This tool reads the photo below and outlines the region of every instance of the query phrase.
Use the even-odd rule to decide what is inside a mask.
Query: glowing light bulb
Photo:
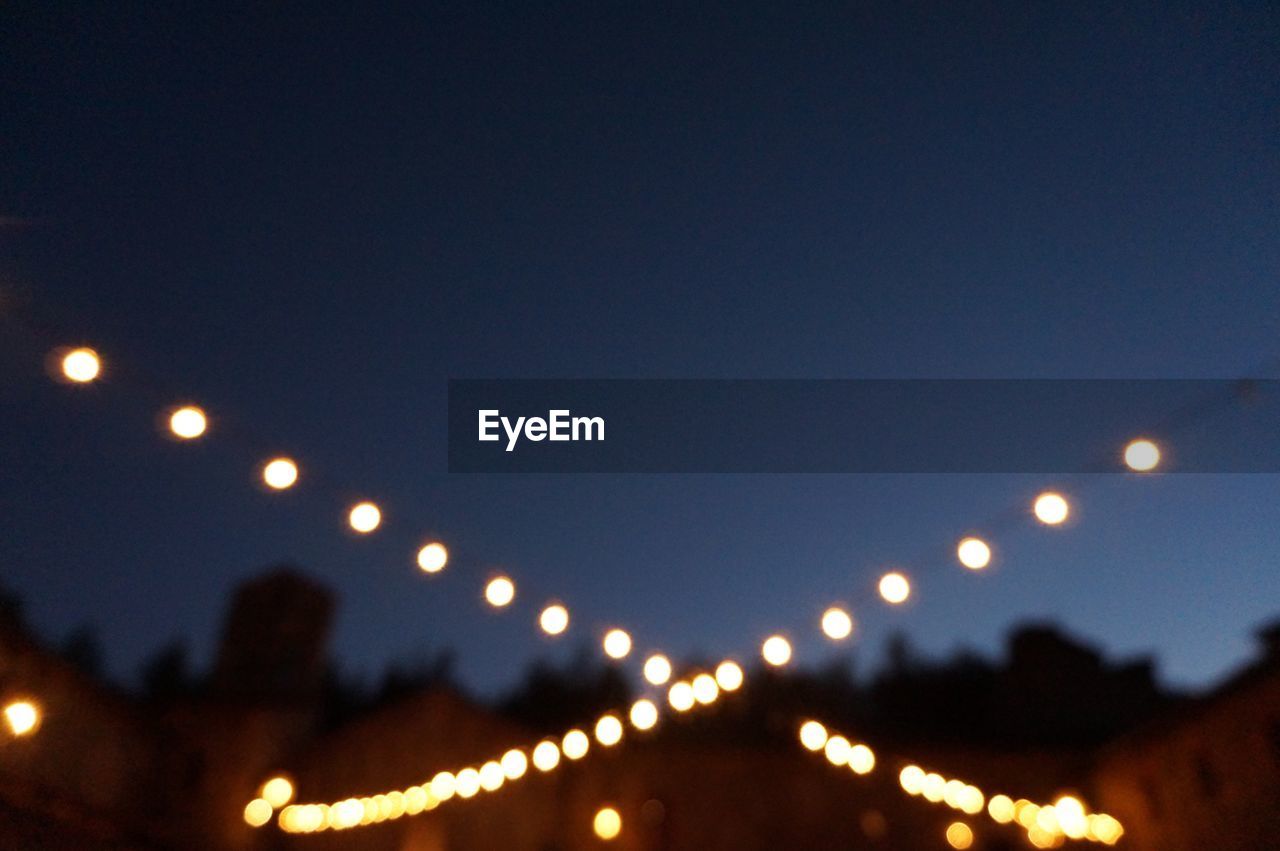
[[[824,748],[824,755],[830,763],[837,766],[844,765],[847,761],[851,748],[851,744],[848,739],[840,735],[833,735],[828,738]]]
[[[1070,795],[1061,797],[1052,805],[1057,814],[1060,829],[1063,834],[1072,839],[1083,839],[1088,831],[1088,822],[1083,804],[1077,799]]]
[[[1034,503],[1033,509],[1036,517],[1043,523],[1047,525],[1059,525],[1067,520],[1070,510],[1067,500],[1060,494],[1053,492],[1044,492],[1038,496]]]
[[[999,794],[992,797],[988,803],[987,808],[989,814],[992,819],[998,823],[1003,824],[1007,824],[1013,821],[1015,813],[1014,802],[1007,795]]]
[[[290,488],[298,481],[298,469],[296,463],[287,457],[280,457],[271,460],[264,465],[262,472],[262,479],[267,486],[275,490],[282,490]]]
[[[18,737],[30,734],[39,726],[41,718],[40,710],[33,702],[25,700],[16,700],[6,705],[3,712],[6,723],[12,735]]]
[[[488,761],[482,765],[478,772],[481,790],[492,792],[500,788],[506,779],[502,765],[496,761]]]
[[[806,749],[815,752],[823,749],[828,741],[828,734],[825,727],[817,721],[810,720],[803,723],[800,728],[799,735],[801,743]]]
[[[429,783],[429,791],[432,797],[439,801],[446,801],[452,798],[457,790],[457,778],[452,772],[442,771],[432,777]]]
[[[736,691],[744,683],[744,675],[740,666],[731,660],[727,660],[718,665],[715,672],[715,679],[720,689],[729,692]]]
[[[640,730],[648,730],[653,728],[658,720],[658,710],[655,704],[647,699],[639,699],[632,705],[629,715],[632,725]]]
[[[643,670],[644,677],[651,685],[662,685],[668,682],[672,674],[672,667],[667,657],[661,654],[653,654],[646,660]]]
[[[428,798],[428,792],[423,786],[419,785],[404,790],[404,810],[405,814],[411,816],[419,814],[425,810]]]
[[[61,360],[61,369],[63,374],[68,380],[78,383],[90,383],[100,375],[101,363],[99,356],[93,349],[81,346],[66,353]]]
[[[714,677],[704,673],[696,676],[692,681],[691,686],[695,701],[704,705],[712,704],[719,696],[719,687]]]
[[[562,634],[567,628],[569,624],[569,614],[567,608],[560,604],[552,604],[545,607],[542,611],[539,618],[539,624],[544,633],[554,636]]]
[[[169,427],[171,432],[180,439],[189,440],[197,438],[204,434],[207,428],[207,419],[203,410],[195,406],[184,406],[172,411],[169,420]]]
[[[957,547],[957,556],[962,565],[972,570],[980,570],[988,566],[991,560],[991,551],[989,545],[984,541],[975,537],[967,537],[960,541]]]
[[[671,686],[668,691],[668,700],[672,708],[679,712],[685,712],[692,708],[696,702],[691,684],[684,681],[678,681]]]
[[[505,777],[509,780],[516,780],[520,778],[526,773],[528,766],[528,759],[522,750],[516,749],[511,749],[502,756],[500,763]]]
[[[945,835],[947,840],[951,847],[960,851],[971,848],[973,841],[973,833],[971,829],[968,825],[962,822],[953,822],[947,827]]]
[[[622,824],[621,817],[617,810],[611,807],[602,807],[595,815],[593,821],[593,829],[597,837],[608,842],[621,834]]]
[[[848,638],[853,630],[853,622],[848,612],[839,607],[831,607],[824,612],[821,619],[821,628],[828,638],[838,641]]]
[[[863,744],[856,744],[851,748],[847,762],[855,774],[864,775],[871,772],[875,766],[875,756],[873,751],[867,746]]]
[[[1158,447],[1153,441],[1146,439],[1137,439],[1132,441],[1124,448],[1124,463],[1132,470],[1136,472],[1148,472],[1156,468],[1160,461],[1160,451]]]
[[[361,534],[368,534],[377,529],[381,522],[381,512],[377,505],[371,502],[366,501],[355,504],[350,510],[348,520],[350,528]]]
[[[569,731],[563,738],[561,747],[565,756],[572,760],[578,760],[585,756],[589,749],[589,739],[583,731],[575,729]]]
[[[623,732],[623,726],[620,720],[614,715],[606,714],[599,719],[595,728],[595,735],[598,742],[605,747],[612,747],[622,740]]]
[[[243,812],[244,821],[252,827],[257,828],[266,825],[271,819],[273,812],[272,805],[262,798],[255,798],[246,805]]]
[[[481,790],[481,779],[478,769],[468,767],[459,771],[456,776],[456,793],[460,798],[467,799],[473,797]]]
[[[274,809],[280,809],[291,801],[295,791],[292,782],[284,776],[275,776],[264,783],[260,790],[260,797],[265,800]]]
[[[883,575],[880,580],[878,588],[881,596],[885,601],[893,605],[898,605],[905,602],[910,596],[910,584],[908,580],[901,572],[890,572]]]
[[[920,767],[913,765],[909,765],[901,770],[899,777],[900,784],[905,792],[911,795],[920,795],[923,791],[926,774]]]
[[[509,577],[499,576],[490,580],[486,586],[484,594],[487,602],[495,608],[502,608],[508,605],[515,599],[515,585]]]
[[[539,771],[546,772],[553,770],[559,764],[560,756],[560,748],[552,741],[543,741],[536,745],[532,753],[532,762]]]
[[[417,563],[421,571],[430,574],[434,574],[444,570],[448,560],[448,550],[442,543],[432,542],[422,546],[417,555]]]
[[[628,633],[621,629],[614,628],[608,631],[605,635],[602,642],[604,651],[610,658],[617,660],[625,658],[631,652],[632,642]]]
[[[763,642],[761,651],[764,661],[770,665],[776,667],[784,666],[791,660],[792,650],[790,643],[786,638],[780,635],[772,635]]]

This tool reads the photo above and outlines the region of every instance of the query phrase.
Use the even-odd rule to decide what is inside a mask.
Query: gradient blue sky
[[[347,667],[367,671],[445,644],[459,647],[465,679],[485,691],[510,682],[531,655],[567,653],[535,637],[536,604],[554,593],[572,605],[580,638],[595,624],[626,623],[642,647],[748,655],[770,629],[791,629],[804,662],[823,656],[815,619],[827,601],[856,596],[882,568],[940,546],[1045,484],[1041,478],[1005,476],[450,477],[445,474],[445,379],[463,377],[1232,377],[1275,355],[1280,319],[1280,14],[1262,3],[871,5],[801,10],[766,4],[435,5],[381,12],[338,6],[306,13],[272,5],[132,11],[95,4],[7,4],[0,12],[0,287],[74,340],[92,341],[121,366],[114,379],[80,393],[45,381],[39,354],[15,339],[0,344],[0,565],[42,629],[56,636],[85,620],[99,627],[117,673],[172,636],[185,635],[206,659],[231,585],[270,561],[293,558],[344,593],[335,646]],[[992,649],[1011,622],[1047,616],[1121,654],[1157,652],[1169,680],[1205,684],[1251,655],[1249,629],[1280,612],[1280,481],[1274,476],[1110,477],[1088,491],[1069,530],[1025,528],[999,543],[1000,566],[982,577],[935,569],[906,611],[861,607],[859,659],[873,665],[889,629],[902,627],[925,650]],[[216,438],[221,425],[251,429],[313,469],[387,503],[386,534],[358,542],[343,532],[340,504],[312,491],[271,498],[253,488],[253,457]],[[155,406],[129,373],[151,372],[219,417],[207,446],[174,446],[155,435]],[[495,617],[478,605],[480,579],[494,565],[513,571],[525,590],[517,610]],[[411,567],[417,542],[433,532],[452,545],[454,569],[429,582]]]

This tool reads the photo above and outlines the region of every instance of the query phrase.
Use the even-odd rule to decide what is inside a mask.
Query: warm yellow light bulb
[[[452,798],[457,790],[457,778],[452,772],[442,771],[432,777],[429,783],[429,791],[432,797],[439,801],[446,801]]]
[[[802,724],[799,731],[800,741],[805,748],[815,752],[823,749],[828,741],[828,734],[825,727],[819,722],[810,719]]]
[[[617,660],[624,659],[630,652],[633,640],[625,630],[615,628],[608,631],[605,635],[602,642],[604,651],[610,658]]]
[[[16,737],[26,736],[36,730],[40,723],[41,717],[40,711],[36,704],[27,700],[16,700],[7,704],[4,709],[4,718],[11,734]]]
[[[863,775],[871,772],[875,766],[875,754],[866,744],[856,744],[851,749],[847,761],[849,766],[856,774]]]
[[[953,822],[947,827],[945,835],[947,840],[951,847],[960,851],[964,849],[969,849],[972,845],[974,837],[971,828],[966,824],[962,822]]]
[[[274,810],[269,802],[261,798],[255,798],[246,805],[243,812],[244,821],[253,828],[265,826],[271,819]]]
[[[821,619],[821,629],[827,637],[836,641],[844,640],[852,634],[853,628],[853,621],[850,615],[842,608],[834,606],[825,611]]]
[[[667,657],[661,654],[653,654],[646,660],[643,670],[644,677],[651,685],[662,685],[668,682],[672,674],[672,667]]]
[[[606,714],[599,719],[595,728],[595,737],[600,744],[606,747],[612,747],[621,741],[623,734],[623,725],[616,715]]]
[[[459,771],[456,776],[456,793],[460,798],[467,799],[473,797],[481,790],[481,778],[478,770],[469,766]]]
[[[368,534],[377,529],[381,522],[381,512],[377,505],[371,502],[365,501],[356,504],[350,509],[348,519],[350,528],[360,534]]]
[[[1132,470],[1136,472],[1148,472],[1155,469],[1160,461],[1161,454],[1157,444],[1148,439],[1137,439],[1132,441],[1124,448],[1124,463]]]
[[[545,634],[553,636],[562,634],[567,628],[569,624],[569,613],[566,607],[560,604],[550,604],[543,609],[539,617],[539,626]]]
[[[597,837],[608,842],[621,834],[622,824],[621,817],[617,810],[611,807],[602,807],[595,815],[593,822],[593,829]]]
[[[714,702],[719,697],[719,687],[714,677],[704,673],[696,676],[692,681],[691,686],[695,701],[701,704],[706,705]]]
[[[990,799],[987,806],[988,813],[993,820],[1001,824],[1007,824],[1013,821],[1015,813],[1014,802],[1007,795],[997,794]]]
[[[846,737],[839,735],[831,735],[824,746],[824,754],[828,761],[834,765],[840,766],[846,764],[852,745]]]
[[[578,760],[585,756],[589,749],[589,739],[583,731],[575,729],[569,731],[563,738],[561,746],[564,755],[571,760]]]
[[[880,580],[878,588],[881,596],[885,601],[893,605],[903,604],[909,598],[911,590],[909,580],[902,573],[894,571],[884,574]]]
[[[727,659],[718,665],[715,672],[715,680],[721,690],[731,693],[741,687],[744,681],[744,674],[741,667],[736,663]]]
[[[508,605],[515,599],[515,584],[509,577],[499,576],[489,580],[484,591],[486,600],[490,605],[496,608],[502,608]]]
[[[488,761],[482,765],[478,772],[481,790],[492,792],[500,788],[504,783],[506,778],[502,765],[496,761]]]
[[[61,359],[61,369],[63,374],[68,380],[78,383],[88,383],[96,379],[100,373],[101,363],[99,356],[92,348],[82,347],[67,352]]]
[[[171,432],[180,439],[189,440],[197,438],[204,434],[207,428],[207,417],[201,408],[194,406],[183,406],[172,411],[169,418],[169,427]]]
[[[432,542],[422,546],[417,555],[417,563],[421,571],[430,574],[434,574],[444,570],[448,560],[448,550],[442,543]]]
[[[658,720],[658,710],[655,704],[647,699],[641,699],[632,704],[629,715],[632,725],[640,730],[648,730],[653,728]]]
[[[786,638],[780,635],[772,635],[763,642],[761,649],[762,656],[765,662],[774,667],[784,666],[791,660],[792,650],[790,643]]]
[[[546,772],[553,770],[559,764],[560,756],[560,748],[552,741],[542,741],[534,748],[532,754],[532,762],[539,771]]]
[[[505,776],[509,780],[516,780],[520,778],[526,773],[528,766],[528,759],[524,752],[518,749],[510,749],[502,756],[500,763]]]
[[[267,486],[275,490],[281,490],[288,489],[296,483],[299,475],[296,463],[287,457],[280,457],[271,460],[264,465],[262,472],[262,479]]]
[[[1047,525],[1059,525],[1067,520],[1070,512],[1069,504],[1063,496],[1055,492],[1044,492],[1038,496],[1034,503],[1033,509],[1036,516],[1041,522]]]
[[[980,570],[988,566],[991,560],[991,551],[989,545],[984,541],[975,537],[967,537],[960,541],[957,547],[957,556],[962,565],[972,570]]]
[[[668,691],[668,701],[672,708],[679,712],[685,712],[692,708],[696,702],[691,685],[685,681],[679,681],[671,685]]]
[[[273,809],[280,809],[292,800],[294,793],[294,787],[291,781],[283,776],[275,776],[264,783],[260,790],[260,797],[267,801]]]

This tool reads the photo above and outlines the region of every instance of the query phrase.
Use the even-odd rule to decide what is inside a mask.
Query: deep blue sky
[[[57,636],[83,620],[100,628],[118,673],[172,635],[187,635],[206,658],[231,584],[270,561],[292,557],[344,593],[335,644],[348,667],[369,671],[425,648],[458,645],[467,681],[487,690],[511,681],[530,655],[549,651],[531,627],[543,595],[565,597],[580,627],[617,621],[634,629],[639,647],[748,655],[772,627],[791,628],[804,662],[822,657],[813,622],[826,601],[855,596],[883,566],[940,546],[1048,482],[1009,476],[450,477],[444,474],[445,379],[463,377],[1226,377],[1276,355],[1280,325],[1280,18],[1273,4],[858,4],[856,9],[600,3],[312,10],[274,4],[132,13],[109,4],[7,4],[0,12],[0,283],[8,297],[117,360],[116,379],[77,393],[44,380],[39,352],[6,340],[0,389],[0,567],[42,629]],[[859,610],[865,659],[874,660],[890,628],[902,627],[927,651],[993,647],[1012,621],[1051,616],[1120,653],[1157,651],[1170,680],[1204,684],[1250,655],[1249,628],[1280,611],[1280,483],[1275,476],[1110,478],[1089,491],[1070,530],[1023,529],[1000,544],[1001,568],[984,576],[934,570],[907,611]],[[332,478],[386,502],[386,534],[355,542],[341,527],[341,505],[311,491],[270,499],[253,488],[252,456],[216,436],[227,425],[248,429]],[[175,446],[155,436],[154,409],[129,371],[149,371],[222,417],[204,446]],[[478,606],[479,580],[491,564],[508,567],[526,590],[518,610],[495,617]],[[433,532],[452,545],[456,568],[429,582],[411,567],[418,539]]]

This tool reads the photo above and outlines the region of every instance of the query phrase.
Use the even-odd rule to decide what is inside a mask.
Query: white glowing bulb
[[[957,556],[962,565],[973,570],[980,570],[988,566],[991,560],[991,551],[989,545],[984,541],[975,537],[967,537],[960,541],[957,547]]]
[[[417,557],[417,564],[422,571],[429,574],[439,573],[446,566],[448,558],[447,548],[440,542],[432,542],[423,546],[419,551]]]
[[[662,685],[668,682],[672,674],[672,667],[667,657],[661,654],[654,654],[649,657],[644,664],[643,673],[646,680],[653,685]]]
[[[603,650],[610,658],[618,660],[625,658],[630,652],[632,644],[629,634],[623,630],[614,628],[608,631],[603,638]]]
[[[849,637],[853,630],[853,621],[848,612],[839,607],[831,607],[824,612],[821,621],[822,631],[831,639],[837,641],[843,640]]]
[[[761,651],[764,661],[772,666],[779,667],[786,665],[790,661],[792,654],[792,649],[789,641],[781,635],[772,635],[763,642]]]
[[[515,586],[513,581],[504,575],[491,579],[485,589],[485,598],[490,605],[496,608],[502,608],[508,605],[515,599]]]
[[[1047,525],[1059,525],[1067,520],[1070,510],[1067,500],[1060,494],[1053,492],[1045,492],[1038,496],[1034,504],[1034,513],[1041,522]]]
[[[1156,468],[1160,461],[1161,454],[1157,444],[1147,439],[1137,439],[1129,443],[1124,450],[1124,461],[1129,468],[1137,472],[1148,472]]]
[[[61,368],[64,376],[71,381],[78,383],[89,383],[98,377],[101,367],[100,358],[94,350],[86,347],[82,347],[67,352],[62,359]]]
[[[906,601],[910,595],[910,583],[904,575],[898,572],[885,573],[879,583],[879,593],[885,601],[893,605],[897,605]]]
[[[351,528],[359,534],[368,534],[377,529],[381,522],[381,511],[373,502],[359,502],[350,509],[348,520]]]

